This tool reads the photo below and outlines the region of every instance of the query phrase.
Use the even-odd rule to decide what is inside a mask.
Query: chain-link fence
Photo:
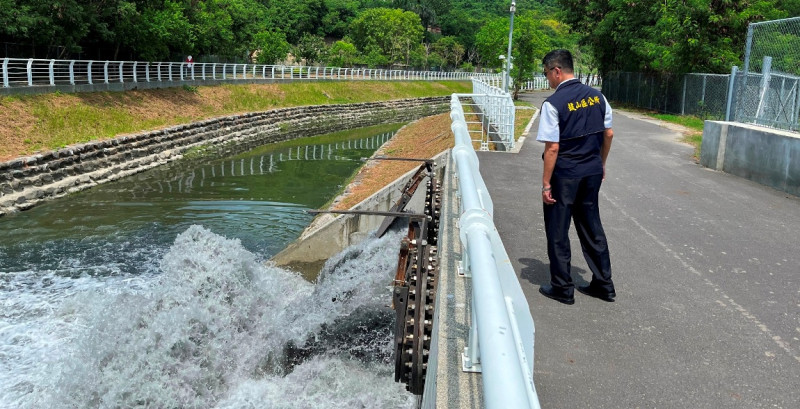
[[[743,70],[733,67],[732,74],[703,74],[665,75],[622,72],[612,73],[603,80],[603,92],[611,101],[637,107],[668,113],[697,116],[703,119],[727,120],[764,126],[793,131],[800,131],[800,17],[749,24]],[[731,75],[736,80],[731,84]]]
[[[744,63],[741,73],[735,66],[733,72],[736,78],[735,95],[731,102],[731,120],[794,131],[800,130],[798,123],[800,112],[800,17],[749,24],[748,28]]]
[[[627,72],[616,72],[604,77],[602,91],[607,98],[616,103],[667,113],[683,115],[694,115],[704,119],[725,119],[730,75],[708,74],[664,75]]]

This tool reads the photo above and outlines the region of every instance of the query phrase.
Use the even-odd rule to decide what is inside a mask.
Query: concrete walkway
[[[480,152],[480,170],[494,200],[495,222],[528,299],[536,327],[535,354],[535,382],[542,408],[800,408],[800,199],[736,177],[705,169],[692,160],[693,148],[679,141],[681,134],[645,117],[616,110],[614,118],[615,139],[607,165],[607,177],[600,194],[602,216],[610,246],[617,297],[616,303],[607,303],[576,293],[576,303],[570,307],[540,296],[538,287],[549,282],[540,193],[542,144],[535,141],[537,122],[519,154]],[[584,284],[591,278],[573,228],[573,276],[577,284]],[[538,105],[552,92],[536,92],[522,97]]]

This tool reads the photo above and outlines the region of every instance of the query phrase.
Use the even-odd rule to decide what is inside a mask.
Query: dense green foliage
[[[470,1],[462,0],[100,0],[0,0],[0,52],[10,57],[106,59],[117,60],[176,60],[192,54],[195,61],[256,61],[264,63],[277,63],[286,60],[289,53],[306,64],[393,66],[421,69],[450,69],[495,66],[497,62],[479,52],[475,42],[476,33],[488,22],[504,16],[506,27],[497,31],[506,38],[510,0]],[[535,2],[520,2],[518,13],[536,10],[542,15],[554,15],[557,6],[556,0],[543,0]],[[495,56],[504,50],[484,51]]]
[[[677,0],[643,1],[621,0],[558,0],[564,8],[563,21],[571,25],[574,30],[583,34],[582,42],[591,48],[601,73],[613,70],[680,73],[687,72],[730,72],[731,66],[741,63],[748,24],[752,22],[795,16],[800,12],[800,0]]]
[[[507,52],[510,0],[50,0],[0,0],[0,56],[16,57],[133,60],[176,60],[192,54],[197,62],[224,61],[273,63],[292,62],[315,64],[445,70],[477,68],[499,70],[502,63],[498,56]],[[574,52],[578,72],[606,72],[617,70],[656,72],[729,72],[732,65],[741,63],[747,26],[751,22],[800,15],[800,0],[520,0],[516,6],[512,77],[522,81],[537,72],[540,59],[548,49],[567,48]],[[799,58],[776,51],[774,57],[784,66],[797,66]],[[794,35],[782,36],[775,41],[800,44],[800,38]]]

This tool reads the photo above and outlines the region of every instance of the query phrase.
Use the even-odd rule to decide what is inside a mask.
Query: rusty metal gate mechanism
[[[414,218],[410,219],[407,236],[402,241],[398,262],[398,266],[393,284],[393,305],[396,315],[395,344],[395,380],[406,384],[407,390],[420,396],[423,392],[430,350],[438,268],[438,253],[437,246],[441,200],[440,184],[432,167],[428,167],[428,178],[424,212],[425,217],[420,219]]]
[[[382,237],[397,218],[409,218],[407,234],[401,243],[397,268],[393,282],[393,294],[392,307],[396,313],[395,336],[395,380],[406,384],[407,391],[420,396],[423,392],[431,344],[438,266],[438,251],[437,247],[441,201],[441,184],[437,178],[433,159],[423,159],[387,157],[375,157],[370,160],[399,160],[424,162],[404,187],[401,196],[389,211],[364,211],[344,210],[308,211],[313,214],[322,213],[379,215],[387,217],[377,231],[377,237]],[[424,213],[411,213],[404,210],[422,181],[427,178],[427,186]]]

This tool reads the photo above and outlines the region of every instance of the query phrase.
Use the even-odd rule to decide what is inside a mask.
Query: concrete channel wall
[[[296,271],[312,274],[318,271],[327,259],[351,245],[359,244],[381,225],[386,216],[350,214],[320,214],[298,239],[270,259],[278,265],[286,266]],[[416,172],[415,168],[396,179],[391,183],[350,209],[354,211],[388,211],[402,196],[404,187]],[[421,214],[424,210],[425,190],[424,181],[404,209],[410,212]],[[434,157],[434,165],[438,172],[443,169],[448,157],[449,150]],[[406,217],[402,222],[407,226],[409,221]]]
[[[700,158],[700,163],[704,166],[748,179],[800,197],[800,134],[734,122],[714,121],[705,121]]]
[[[213,148],[222,156],[251,149],[263,144],[386,123],[405,122],[448,111],[448,97],[429,97],[367,103],[295,107],[216,118],[159,130],[121,136],[108,140],[75,145],[52,151],[45,152],[0,163],[0,217],[10,213],[31,208],[47,200],[60,197],[127,176],[179,159],[190,149]]]

